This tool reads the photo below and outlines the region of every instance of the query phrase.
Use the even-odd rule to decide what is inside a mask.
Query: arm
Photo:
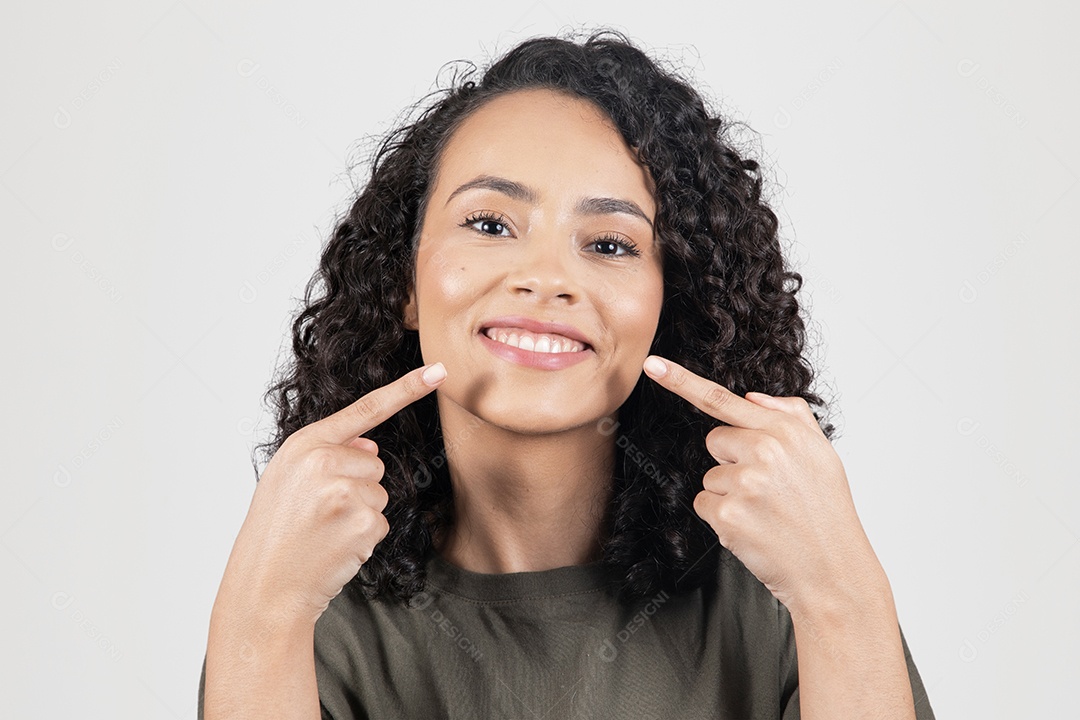
[[[852,591],[794,610],[792,616],[798,659],[800,714],[804,720],[824,718],[862,718],[912,720],[916,718],[912,690],[891,589],[882,570],[867,572],[865,581],[852,586]]]
[[[383,511],[390,497],[381,485],[384,468],[375,442],[361,436],[408,404],[430,393],[446,374],[429,384],[423,376],[427,365],[369,393],[335,413],[293,432],[278,448],[260,478],[247,515],[233,547],[211,615],[204,687],[205,717],[209,720],[276,717],[320,720],[321,709],[315,668],[314,637],[316,621],[367,560],[390,529]]]
[[[314,624],[284,620],[274,621],[261,609],[245,612],[225,604],[215,603],[211,616],[206,662],[204,717],[208,720],[275,717],[320,720],[321,714],[314,664]]]
[[[899,626],[889,583],[857,516],[843,464],[807,402],[802,397],[777,397],[750,391],[743,398],[665,358],[648,357],[643,367],[650,377],[723,423],[706,434],[705,447],[718,463],[703,475],[703,489],[694,499],[694,511],[714,529],[721,544],[736,556],[790,612],[798,656],[800,705],[807,718],[861,718],[914,720],[916,716]]]

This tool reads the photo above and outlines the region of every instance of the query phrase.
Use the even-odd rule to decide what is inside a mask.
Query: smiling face
[[[545,89],[527,89],[496,96],[466,118],[454,132],[441,155],[439,171],[422,222],[413,286],[405,312],[406,326],[418,331],[424,363],[443,361],[449,375],[438,391],[441,415],[462,409],[483,421],[520,433],[552,433],[583,426],[617,410],[635,386],[655,334],[663,300],[662,258],[654,239],[655,201],[651,176],[604,113],[584,99]],[[514,331],[530,321],[563,324],[562,333]],[[582,351],[563,337],[574,333],[589,346]],[[538,349],[570,350],[564,353],[533,352],[532,341]],[[505,328],[485,334],[494,321]],[[520,342],[520,349],[499,341]]]

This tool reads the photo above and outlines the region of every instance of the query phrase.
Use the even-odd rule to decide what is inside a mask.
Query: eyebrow
[[[481,175],[456,188],[448,198],[446,205],[456,196],[470,189],[481,188],[496,191],[515,199],[536,205],[539,200],[539,192],[533,188],[511,180],[491,175]],[[580,198],[575,209],[577,213],[584,215],[597,215],[621,213],[638,217],[653,227],[653,223],[636,203],[623,199],[604,197]]]

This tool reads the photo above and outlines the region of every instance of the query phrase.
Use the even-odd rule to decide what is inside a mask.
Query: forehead
[[[584,98],[548,89],[527,89],[502,94],[488,101],[462,121],[447,142],[440,159],[435,194],[445,197],[459,184],[479,174],[489,174],[508,178],[539,187],[542,195],[552,189],[591,194],[604,193],[633,200],[651,215],[655,214],[654,185],[649,169],[637,161],[635,153],[603,110]]]

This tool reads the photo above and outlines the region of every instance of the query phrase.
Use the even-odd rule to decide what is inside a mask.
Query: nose
[[[506,283],[509,291],[514,294],[533,294],[536,300],[542,302],[558,298],[572,303],[581,298],[581,285],[573,267],[572,244],[570,240],[538,237],[531,237],[522,243],[518,261],[507,275]]]

